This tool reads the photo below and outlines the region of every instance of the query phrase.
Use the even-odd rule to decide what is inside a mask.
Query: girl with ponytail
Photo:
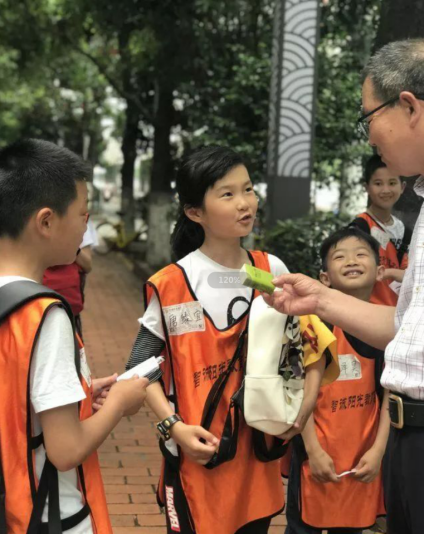
[[[160,447],[165,459],[158,490],[158,500],[165,507],[168,533],[179,532],[186,534],[266,534],[273,516],[281,512],[284,506],[284,495],[278,461],[261,462],[254,455],[251,430],[242,419],[233,425],[237,436],[236,452],[223,463],[217,462],[223,451],[228,436],[223,433],[232,395],[239,389],[243,378],[242,366],[230,364],[237,351],[241,351],[251,304],[258,293],[237,282],[240,268],[247,263],[272,272],[276,276],[288,271],[277,257],[256,251],[247,251],[241,245],[241,239],[251,232],[259,205],[247,170],[240,156],[228,148],[216,146],[199,149],[184,159],[177,174],[177,189],[180,205],[180,213],[171,240],[177,262],[166,267],[151,277],[145,285],[145,313],[141,320],[141,328],[131,353],[127,369],[152,356],[164,355],[165,361],[148,389],[147,402],[159,420],[158,429],[162,435]],[[221,398],[211,422],[204,418],[205,407],[216,401],[211,388],[226,376]]]

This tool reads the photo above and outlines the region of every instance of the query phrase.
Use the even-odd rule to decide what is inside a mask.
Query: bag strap
[[[232,398],[224,425],[224,427],[218,451],[213,455],[211,459],[205,466],[208,469],[212,469],[225,462],[232,460],[235,456],[237,448],[239,425],[239,410]],[[226,371],[216,380],[209,393],[204,408],[201,421],[201,426],[207,430],[209,430],[224,392],[227,383],[231,373],[233,372],[237,361],[242,360],[244,343],[246,333],[245,329],[240,335],[236,349]],[[234,429],[232,421],[232,412],[234,412]]]
[[[400,265],[402,261],[404,256],[408,253],[409,247],[412,237],[412,230],[409,228],[405,226],[405,229],[403,238],[399,248],[397,252],[397,256],[399,264]]]
[[[74,333],[75,331],[75,319],[71,307],[65,298],[61,295],[53,290],[35,282],[28,280],[20,280],[7,284],[0,288],[0,324],[5,320],[13,313],[25,305],[34,300],[41,298],[53,298],[60,301],[71,322]],[[74,335],[75,341],[75,363],[79,377],[80,375],[80,362],[78,341]]]
[[[27,280],[21,280],[12,282],[0,288],[0,324],[9,316],[23,306],[33,300],[44,297],[49,298],[55,298],[62,301],[65,308],[70,310],[69,304],[67,302],[63,297],[54,291],[38,283]]]
[[[344,334],[347,340],[354,350],[361,356],[365,358],[374,360],[374,373],[376,392],[381,403],[384,395],[384,389],[381,384],[381,377],[384,367],[384,351],[375,348],[347,333],[343,331]]]
[[[268,448],[265,437],[265,435],[262,431],[252,428],[253,447],[257,459],[262,462],[266,463],[272,461],[278,460],[286,454],[290,441],[287,442],[276,437],[273,437],[273,443],[271,447],[272,448]]]

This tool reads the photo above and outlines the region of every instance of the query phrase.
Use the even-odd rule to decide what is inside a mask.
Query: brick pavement
[[[99,453],[111,519],[115,534],[166,534],[165,519],[156,503],[155,492],[160,466],[161,458],[157,445],[157,438],[154,426],[154,415],[144,407],[137,415],[123,419],[100,449]],[[133,275],[126,259],[121,254],[111,254],[105,257],[94,256],[94,268],[88,279],[86,294],[86,306],[83,315],[83,325],[86,348],[93,376],[100,377],[123,372],[134,339],[138,330],[137,318],[142,314],[142,282]],[[281,515],[275,518],[270,529],[270,534],[284,534],[285,516]]]

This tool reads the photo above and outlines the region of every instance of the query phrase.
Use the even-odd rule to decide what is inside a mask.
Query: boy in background
[[[382,393],[379,380],[384,354],[347,334],[335,326],[333,332],[337,339],[341,374],[335,382],[321,387],[315,409],[301,436],[293,440],[293,457],[290,474],[287,507],[287,534],[320,534],[324,529],[333,534],[358,534],[375,523],[377,517],[384,514],[381,464],[389,434],[388,395]],[[370,299],[375,283],[383,277],[384,268],[379,266],[379,247],[375,239],[356,228],[347,228],[337,232],[325,240],[321,248],[322,270],[320,277],[323,284],[366,301]]]

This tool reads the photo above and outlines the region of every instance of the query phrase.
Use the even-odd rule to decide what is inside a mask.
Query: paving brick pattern
[[[115,534],[166,534],[165,518],[156,503],[155,491],[160,468],[161,458],[157,445],[157,437],[154,426],[155,417],[144,407],[137,415],[123,419],[101,447],[99,453],[111,519]],[[87,354],[93,376],[100,377],[123,371],[139,326],[136,319],[142,315],[142,281],[137,279],[131,271],[128,261],[121,254],[111,254],[105,257],[94,257],[94,268],[88,279],[86,291],[86,308],[83,313],[83,328]],[[284,514],[273,519],[270,534],[284,534],[286,521]]]

